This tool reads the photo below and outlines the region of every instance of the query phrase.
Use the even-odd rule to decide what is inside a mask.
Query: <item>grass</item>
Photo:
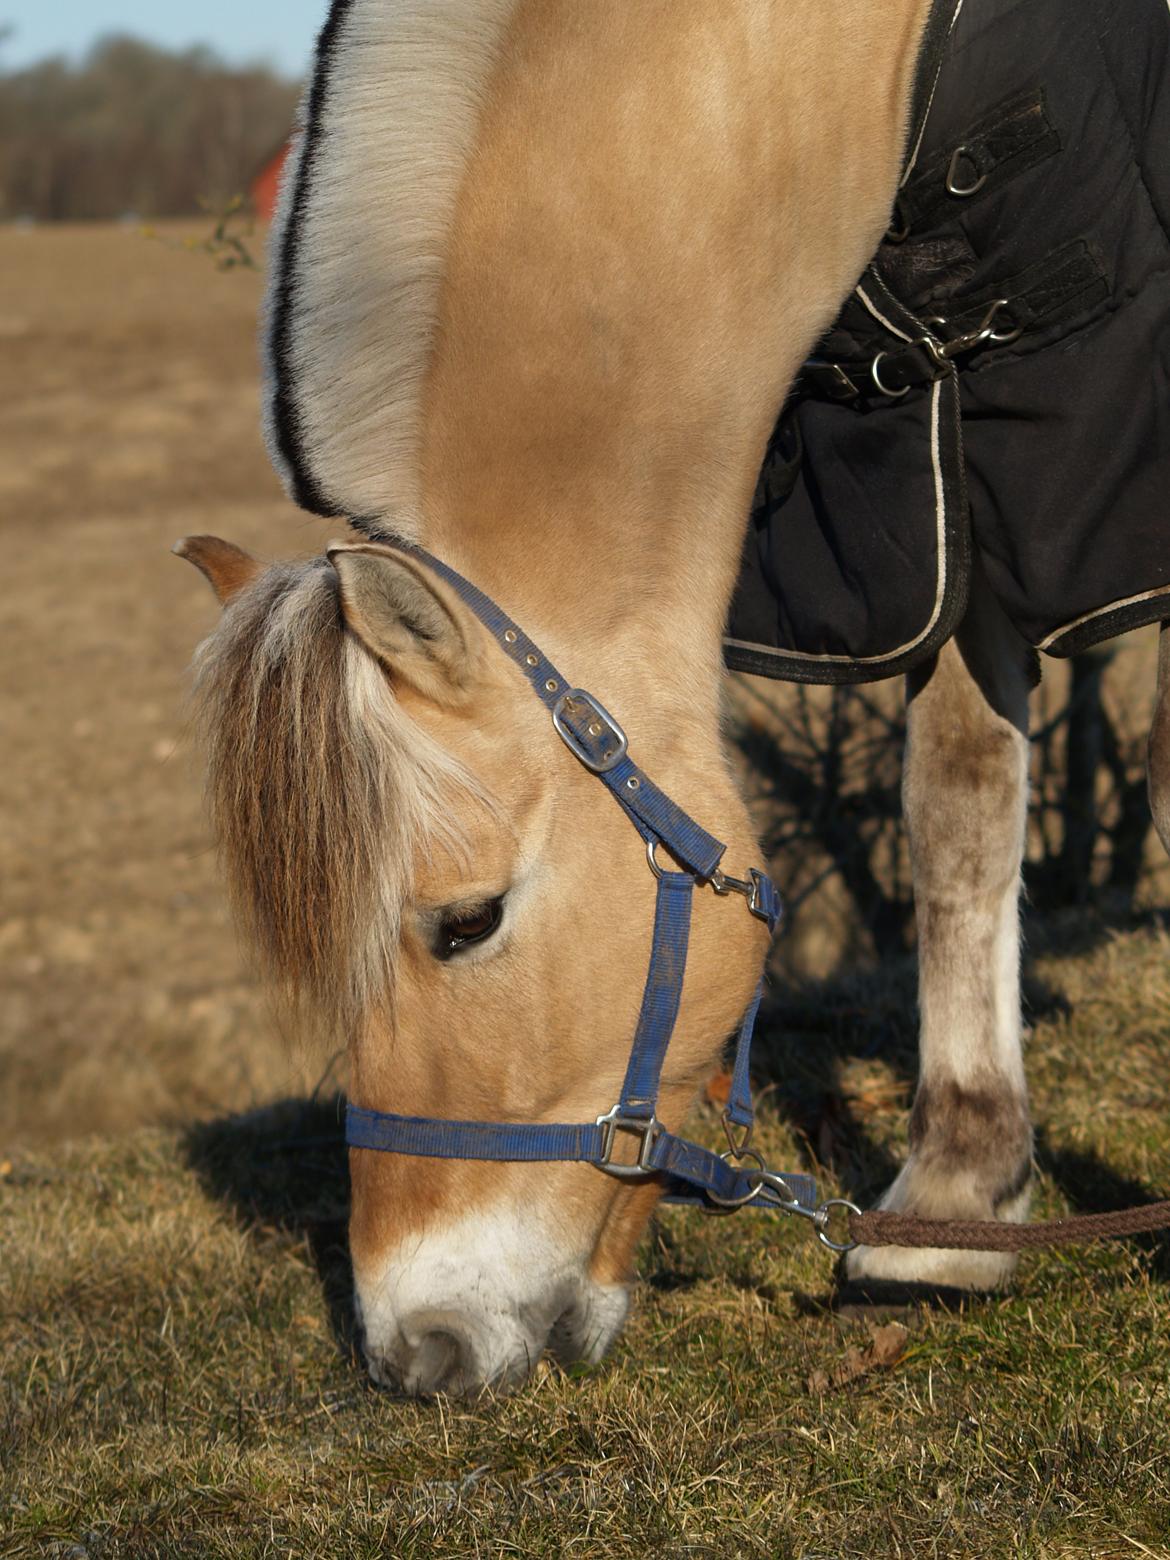
[[[0,1555],[546,1556],[976,1557],[1170,1557],[1170,1242],[1166,1238],[1025,1257],[1012,1295],[914,1317],[902,1358],[826,1392],[809,1386],[870,1334],[828,1309],[832,1263],[801,1227],[744,1213],[725,1220],[668,1210],[644,1242],[634,1312],[622,1341],[603,1368],[565,1373],[547,1363],[515,1397],[411,1404],[373,1389],[353,1353],[345,1240],[346,1173],[335,1104],[297,1102],[189,1128],[16,1154],[0,1176],[0,1359]],[[1042,1168],[1038,1215],[1165,1195],[1170,1135],[1164,1084],[1170,1051],[1170,941],[1155,924],[1116,933],[1080,920],[1037,942],[1029,986],[1034,1032],[1028,1049]],[[908,968],[788,996],[772,1016],[765,1137],[776,1162],[819,1161],[823,1183],[872,1198],[899,1153],[909,1092],[913,1018]]]

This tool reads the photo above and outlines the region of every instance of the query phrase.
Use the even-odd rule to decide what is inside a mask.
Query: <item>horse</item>
[[[686,812],[724,839],[732,872],[758,861],[758,841],[722,741],[723,637],[757,478],[780,407],[889,228],[913,130],[913,99],[939,0],[400,0],[335,0],[320,41],[273,232],[266,316],[266,428],[273,458],[300,505],[352,523],[322,557],[266,566],[219,538],[191,537],[176,548],[208,577],[225,609],[195,660],[212,814],[237,911],[277,992],[348,1044],[351,1100],[360,1108],[458,1121],[592,1122],[618,1098],[651,951],[656,882],[627,818],[551,730],[520,666],[433,559],[473,582],[627,729],[641,761]],[[1018,892],[1024,843],[1031,649],[977,568],[960,620],[909,674],[905,797],[918,925],[922,1054],[906,1161],[880,1205],[931,1217],[1027,1220],[1033,1143],[1020,1041]],[[607,1176],[584,1164],[477,1161],[352,1148],[350,1238],[358,1322],[372,1378],[413,1395],[516,1386],[549,1347],[562,1360],[599,1361],[623,1326],[635,1248],[662,1191],[655,1175]],[[755,992],[769,937],[763,920],[696,890],[679,1009],[662,1072],[659,1117],[677,1129]],[[1016,1258],[1005,1253],[858,1246],[844,1260],[848,1280],[991,1292],[1009,1283]],[[1149,768],[1154,819],[1170,840],[1170,651],[1164,638]]]

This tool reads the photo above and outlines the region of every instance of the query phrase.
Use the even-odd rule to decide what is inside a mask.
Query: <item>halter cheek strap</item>
[[[518,667],[550,714],[553,728],[575,758],[606,786],[646,843],[649,866],[658,880],[651,955],[627,1070],[618,1103],[590,1123],[514,1123],[407,1116],[347,1105],[346,1140],[352,1148],[436,1158],[490,1161],[588,1163],[622,1180],[660,1176],[666,1183],[665,1199],[718,1211],[750,1204],[811,1217],[824,1243],[841,1250],[825,1233],[830,1203],[816,1206],[816,1182],[804,1173],[777,1175],[749,1146],[753,1120],[749,1075],[751,1038],[762,995],[762,978],[738,1034],[729,1100],[723,1118],[730,1148],[721,1155],[668,1131],[655,1116],[662,1068],[679,1012],[694,892],[699,883],[722,895],[742,895],[750,912],[774,930],[782,913],[779,897],[767,875],[753,869],[746,880],[729,877],[719,867],[726,848],[656,786],[629,756],[625,731],[590,693],[570,686],[536,644],[485,594],[442,561],[415,546],[378,539],[427,565],[459,595]],[[661,844],[686,870],[664,870],[655,855]],[[622,1139],[632,1146],[634,1160],[614,1157]]]

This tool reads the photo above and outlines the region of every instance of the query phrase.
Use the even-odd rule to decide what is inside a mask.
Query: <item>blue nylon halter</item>
[[[651,956],[628,1065],[618,1104],[593,1123],[504,1123],[407,1116],[347,1104],[345,1137],[350,1147],[435,1158],[530,1162],[567,1161],[588,1163],[622,1179],[658,1175],[666,1181],[665,1200],[718,1211],[750,1204],[812,1217],[823,1236],[824,1210],[816,1208],[816,1181],[803,1173],[776,1175],[748,1147],[754,1116],[749,1079],[750,1045],[762,994],[762,977],[739,1031],[728,1103],[723,1115],[730,1151],[721,1155],[669,1132],[655,1117],[661,1070],[678,1015],[696,883],[708,884],[719,894],[742,893],[751,911],[774,931],[782,912],[779,897],[767,875],[753,869],[747,881],[728,877],[719,866],[726,847],[665,795],[628,755],[626,733],[590,693],[570,687],[545,654],[490,598],[445,563],[420,548],[393,539],[376,540],[424,563],[452,587],[520,670],[551,715],[554,728],[571,753],[607,787],[644,840],[657,889]],[[612,1157],[620,1133],[636,1140],[637,1162],[624,1164]],[[677,872],[659,867],[654,850],[661,843],[687,870]],[[754,1160],[755,1168],[741,1168],[743,1159]]]

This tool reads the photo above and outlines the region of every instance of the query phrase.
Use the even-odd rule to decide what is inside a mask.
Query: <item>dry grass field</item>
[[[901,1557],[1170,1560],[1170,1243],[1161,1236],[1106,1249],[1027,1256],[1012,1296],[909,1318],[909,1335],[878,1339],[830,1311],[830,1258],[792,1225],[666,1212],[643,1245],[633,1321],[609,1364],[569,1376],[545,1364],[531,1385],[504,1402],[404,1404],[370,1387],[353,1352],[344,1228],[347,1182],[331,1074],[318,1102],[303,1102],[325,1059],[296,1060],[275,1034],[229,928],[181,719],[188,659],[218,609],[196,572],[168,555],[176,536],[211,529],[268,556],[317,550],[331,531],[290,507],[268,466],[258,432],[254,272],[218,273],[206,257],[122,228],[0,231],[0,524],[4,525],[0,795],[0,1556],[113,1560],[122,1556],[758,1556],[762,1560]],[[1028,1067],[1038,1126],[1039,1214],[1109,1207],[1170,1194],[1170,942],[1161,922],[1165,877],[1151,877],[1121,914],[1074,912],[1030,928]],[[768,1153],[817,1168],[825,1188],[872,1200],[902,1151],[914,1069],[913,968],[905,955],[843,978],[850,906],[807,898],[796,923],[805,968],[833,978],[782,987],[766,1023],[760,1063]],[[1151,634],[1121,647],[1111,696],[1132,736],[1149,710]],[[787,857],[811,884],[824,867],[814,843]]]
[[[4,539],[0,795],[0,1145],[169,1121],[289,1092],[291,1063],[265,1021],[226,920],[202,818],[195,759],[181,738],[187,663],[217,610],[204,582],[168,548],[183,533],[214,530],[268,555],[317,549],[324,532],[285,501],[262,449],[258,425],[255,323],[260,279],[248,271],[218,272],[207,257],[168,247],[191,229],[166,228],[158,241],[120,226],[0,230],[0,394],[4,432],[0,511]]]

